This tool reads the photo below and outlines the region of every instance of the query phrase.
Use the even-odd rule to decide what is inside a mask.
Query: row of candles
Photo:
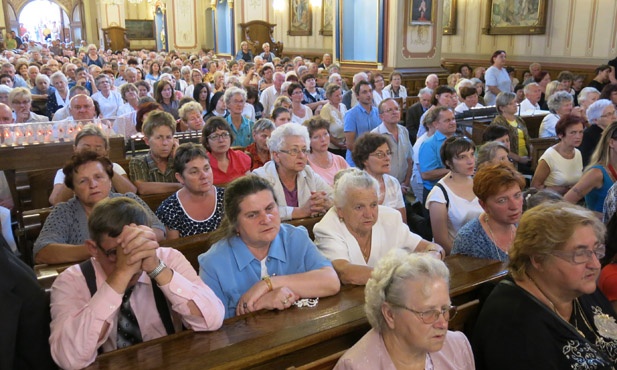
[[[6,124],[0,125],[0,146],[4,147],[17,146],[73,141],[75,137],[83,128],[87,124],[93,124],[99,127],[105,133],[109,135],[114,132],[110,129],[110,123],[106,121],[97,120],[99,121],[69,121],[47,122],[22,123],[18,124]]]

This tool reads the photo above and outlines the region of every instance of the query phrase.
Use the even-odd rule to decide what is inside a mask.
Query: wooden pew
[[[287,370],[329,370],[333,369],[336,364],[346,351],[344,350],[325,357],[304,365],[298,367],[292,366],[287,368]]]
[[[558,143],[559,139],[556,137],[551,137],[547,138],[530,138],[530,148],[531,166],[531,170],[535,172],[539,159],[546,150],[550,147]]]
[[[334,357],[354,344],[370,327],[364,313],[364,286],[344,286],[340,293],[334,296],[321,299],[315,308],[293,308],[282,311],[261,311],[225,320],[222,328],[216,332],[198,333],[187,331],[101,355],[89,369],[134,369],[138,362],[140,369],[152,369],[166,367],[189,369],[284,369],[293,366],[297,368],[310,364],[328,363],[328,358]],[[461,305],[476,299],[478,292],[488,284],[498,281],[507,274],[506,263],[463,256],[451,256],[445,260],[451,272],[451,293],[453,304]]]

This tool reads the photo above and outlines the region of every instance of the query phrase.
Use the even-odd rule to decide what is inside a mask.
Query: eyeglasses
[[[581,264],[588,263],[592,259],[592,255],[596,254],[595,255],[598,260],[602,259],[605,255],[606,250],[605,245],[598,245],[594,250],[586,249],[578,249],[572,252],[556,251],[551,252],[550,254],[562,259],[573,264]]]
[[[108,250],[106,250],[99,246],[99,248],[106,257],[111,258],[116,257],[117,253],[117,248],[113,248]]]
[[[292,148],[294,149],[286,150],[279,150],[279,152],[287,154],[291,156],[296,157],[301,153],[305,155],[308,155],[310,152],[310,150],[306,149],[302,149]]]
[[[611,117],[615,116],[617,114],[617,110],[613,110],[612,112],[606,113],[600,116],[600,117],[604,118]]]
[[[215,141],[222,139],[226,139],[230,138],[230,134],[228,133],[223,133],[219,134],[212,134],[208,136],[208,139]]]
[[[395,303],[390,303],[392,306],[404,309],[411,312],[415,314],[426,324],[433,324],[438,320],[440,315],[442,315],[446,321],[450,321],[456,316],[457,312],[457,307],[451,305],[440,310],[434,309],[421,312],[414,310],[403,305],[393,304]]]
[[[400,112],[400,108],[396,107],[397,108],[393,108],[385,110],[384,111],[383,113],[390,114],[388,113],[393,113],[397,112],[396,113]]]
[[[392,156],[392,152],[390,151],[385,152],[379,151],[374,153],[369,154],[369,156],[373,156],[378,158],[379,159],[383,159],[386,157],[390,157]]]

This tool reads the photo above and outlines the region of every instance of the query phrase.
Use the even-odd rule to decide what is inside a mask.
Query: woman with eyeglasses
[[[425,205],[429,211],[431,224],[435,242],[443,247],[448,255],[452,249],[453,242],[458,230],[468,222],[480,215],[482,211],[478,198],[473,191],[473,175],[475,171],[475,144],[466,137],[450,137],[441,145],[440,154],[442,162],[450,171],[447,175],[438,181],[427,197]]]
[[[267,143],[272,159],[263,166],[253,171],[253,173],[268,180],[274,189],[274,193],[279,209],[279,213],[282,220],[287,220],[300,218],[313,217],[325,214],[332,205],[331,197],[332,189],[326,182],[307,165],[308,155],[310,151],[310,140],[307,128],[303,126],[294,124],[286,124],[275,129]]]
[[[602,135],[602,133],[613,121],[617,120],[615,105],[609,99],[601,99],[594,102],[587,108],[586,113],[587,119],[589,120],[590,126],[584,130],[582,142],[578,148],[581,152],[583,164],[585,167],[587,165]]]
[[[174,239],[202,233],[211,232],[217,229],[221,223],[223,216],[223,204],[224,188],[219,188],[213,185],[213,173],[205,149],[200,145],[193,143],[185,143],[179,146],[174,157],[173,164],[176,180],[184,186],[160,204],[157,210],[156,214],[165,225],[167,232],[167,239]]]
[[[468,340],[463,333],[448,331],[448,322],[456,316],[457,308],[451,304],[449,293],[449,272],[445,263],[425,254],[408,254],[405,250],[395,249],[388,253],[377,265],[365,287],[365,311],[372,329],[341,357],[334,370],[400,369],[475,370],[473,354]]]
[[[580,179],[564,196],[564,200],[568,201],[572,203],[577,203],[584,198],[586,207],[596,213],[600,219],[602,216],[604,201],[609,189],[617,179],[617,122],[613,122],[604,130],[590,161]]]
[[[494,369],[614,369],[617,362],[617,328],[615,312],[606,298],[597,288],[596,282],[600,273],[600,260],[606,251],[603,244],[606,228],[590,210],[564,202],[546,202],[530,209],[522,217],[510,255],[509,269],[511,276],[498,284],[484,303],[473,332],[472,342],[477,370]]]
[[[213,185],[223,185],[250,172],[251,164],[251,159],[247,154],[240,150],[232,150],[231,146],[234,136],[230,126],[224,118],[220,117],[212,117],[206,121],[202,131],[202,145],[207,149],[214,180]]]
[[[392,153],[388,139],[385,135],[374,133],[366,133],[356,140],[352,154],[352,158],[354,162],[359,169],[364,170],[370,175],[376,179],[379,185],[378,200],[378,204],[398,210],[401,214],[404,223],[406,223],[406,213],[402,190],[399,181],[394,177],[390,175]]]
[[[322,253],[331,261],[343,284],[365,285],[376,265],[392,248],[402,248],[409,252],[430,252],[440,259],[446,255],[439,246],[424,240],[419,236],[411,232],[396,210],[378,204],[378,184],[374,177],[364,171],[354,168],[340,171],[335,177],[334,194],[334,205],[314,228],[315,242]]]

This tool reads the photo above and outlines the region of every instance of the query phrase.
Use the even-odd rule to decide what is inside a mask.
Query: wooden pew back
[[[559,139],[555,137],[550,137],[548,138],[530,138],[530,144],[531,170],[535,172],[539,159],[546,150],[550,147],[558,143]]]

